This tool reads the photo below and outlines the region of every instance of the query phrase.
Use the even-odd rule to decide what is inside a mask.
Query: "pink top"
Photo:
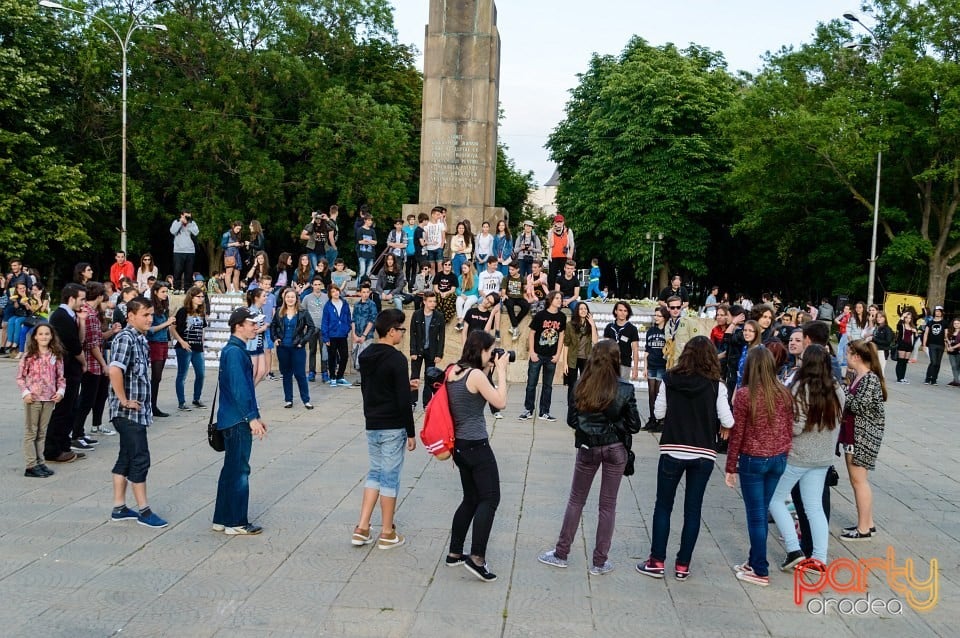
[[[63,361],[52,354],[45,355],[27,356],[22,357],[19,364],[17,383],[24,398],[31,393],[36,401],[52,401],[57,394],[62,397],[65,393],[65,382]]]
[[[779,396],[775,402],[774,417],[772,424],[767,418],[765,401],[761,398],[758,402],[758,420],[754,421],[750,419],[750,392],[746,386],[736,391],[733,403],[733,411],[735,423],[729,437],[726,469],[726,473],[736,473],[739,454],[760,457],[771,457],[789,452],[792,444],[793,412],[792,398]]]

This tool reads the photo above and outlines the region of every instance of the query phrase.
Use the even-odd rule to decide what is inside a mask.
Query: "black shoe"
[[[498,576],[488,571],[486,564],[482,565],[477,565],[471,557],[465,556],[463,558],[463,564],[466,569],[480,580],[484,582],[492,582],[496,580]]]
[[[49,468],[49,467],[42,463],[39,464],[34,467],[38,468],[49,476],[54,476],[55,472]]]
[[[153,409],[153,416],[158,417],[167,417],[171,416],[169,414],[164,412],[158,408]]]
[[[71,440],[70,446],[72,451],[79,451],[90,450],[94,447],[81,438]]]
[[[207,407],[202,401],[198,400],[194,400],[192,403],[194,407],[201,408],[205,408]]]
[[[655,426],[656,420],[654,417],[650,417],[646,423],[641,427],[641,430],[648,430],[646,431],[652,430]]]
[[[34,466],[25,469],[24,475],[25,477],[40,478],[46,478],[50,475],[41,470],[39,466]]]
[[[452,567],[460,565],[464,563],[464,557],[462,554],[454,556],[448,554],[445,559],[445,566]]]
[[[801,550],[797,550],[789,552],[780,567],[781,571],[788,572],[801,562],[807,558]]]

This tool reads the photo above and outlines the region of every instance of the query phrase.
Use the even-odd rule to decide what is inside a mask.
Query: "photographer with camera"
[[[191,280],[194,267],[196,249],[194,243],[194,239],[199,233],[198,225],[193,220],[192,213],[187,209],[183,209],[179,218],[173,221],[170,228],[170,233],[173,237],[173,254],[174,292],[179,294],[190,287],[184,284],[192,284]],[[183,278],[185,274],[187,278],[186,283]]]
[[[508,353],[494,350],[495,339],[489,332],[475,331],[468,334],[460,359],[448,374],[446,385],[454,426],[455,442],[453,460],[459,470],[463,489],[463,498],[453,518],[449,551],[445,561],[447,566],[463,565],[473,575],[483,582],[494,582],[497,577],[488,570],[485,559],[487,544],[500,498],[500,483],[497,462],[489,442],[483,411],[485,402],[498,411],[506,406]],[[467,530],[472,525],[473,529],[472,543],[469,555],[463,553]],[[487,375],[495,370],[496,384]]]
[[[311,272],[315,271],[319,259],[325,256],[327,238],[325,230],[326,226],[327,214],[316,211],[311,212],[311,221],[303,229],[300,235],[300,239],[304,241],[310,263],[310,268]]]

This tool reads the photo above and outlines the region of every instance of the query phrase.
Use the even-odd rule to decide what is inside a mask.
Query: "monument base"
[[[502,219],[509,219],[509,212],[503,207],[451,205],[447,207],[447,230],[448,234],[454,234],[457,222],[465,219],[469,220],[474,234],[479,233],[482,223],[487,220],[491,226],[491,233],[495,233],[497,222]],[[428,215],[435,204],[405,204],[402,208],[402,215],[404,220],[410,215],[418,216],[421,212]]]

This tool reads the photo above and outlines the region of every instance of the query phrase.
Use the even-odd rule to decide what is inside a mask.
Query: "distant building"
[[[559,171],[555,170],[549,180],[542,186],[529,192],[528,197],[528,204],[533,211],[548,218],[558,213],[558,209],[556,203],[556,198],[559,181]]]

